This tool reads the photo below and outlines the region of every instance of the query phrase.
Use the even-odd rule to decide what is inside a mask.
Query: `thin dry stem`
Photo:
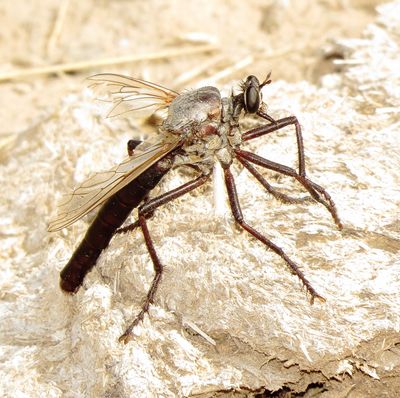
[[[214,51],[218,48],[214,45],[207,45],[205,46],[199,46],[184,48],[175,48],[157,52],[138,55],[115,57],[93,60],[60,64],[34,68],[23,70],[18,70],[0,74],[0,82],[30,77],[55,73],[73,72],[100,67],[105,66],[116,65],[137,62],[147,60],[152,60],[175,57],[185,55],[197,54],[203,52],[209,52]]]

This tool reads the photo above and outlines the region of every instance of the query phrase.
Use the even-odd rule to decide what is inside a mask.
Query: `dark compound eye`
[[[261,101],[260,84],[257,78],[251,75],[246,80],[244,87],[244,97],[245,109],[247,113],[256,113],[260,107]]]

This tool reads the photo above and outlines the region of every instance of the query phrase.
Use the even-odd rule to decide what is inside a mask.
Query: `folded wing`
[[[135,150],[134,155],[126,159],[121,163],[108,171],[97,173],[84,182],[69,195],[66,196],[59,206],[59,210],[56,218],[50,222],[48,229],[50,232],[59,230],[70,225],[104,202],[114,194],[131,182],[151,166],[176,147],[180,141],[179,137],[167,142],[159,142],[148,147],[145,151]]]

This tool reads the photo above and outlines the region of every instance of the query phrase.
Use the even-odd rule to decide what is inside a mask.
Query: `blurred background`
[[[86,84],[84,77],[103,71],[122,73],[151,80],[178,90],[208,83],[220,85],[253,73],[261,79],[271,70],[273,80],[283,79],[293,82],[305,79],[317,84],[323,75],[339,68],[333,61],[343,56],[331,40],[346,37],[360,37],[363,29],[375,16],[375,7],[382,1],[372,0],[320,0],[312,2],[301,0],[221,0],[217,1],[197,0],[87,0],[83,1],[73,0],[2,0],[0,4],[0,81],[1,87],[0,132],[3,136],[24,131],[41,120],[59,104],[61,98],[69,93],[82,91]]]

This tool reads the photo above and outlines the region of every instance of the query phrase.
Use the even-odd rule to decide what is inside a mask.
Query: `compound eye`
[[[261,101],[260,84],[258,80],[255,76],[249,76],[246,80],[244,87],[244,95],[245,109],[247,113],[256,113],[259,109]]]
[[[252,86],[251,86],[246,89],[245,96],[245,103],[246,111],[249,113],[256,113],[258,110],[260,106],[260,93],[259,89]]]

